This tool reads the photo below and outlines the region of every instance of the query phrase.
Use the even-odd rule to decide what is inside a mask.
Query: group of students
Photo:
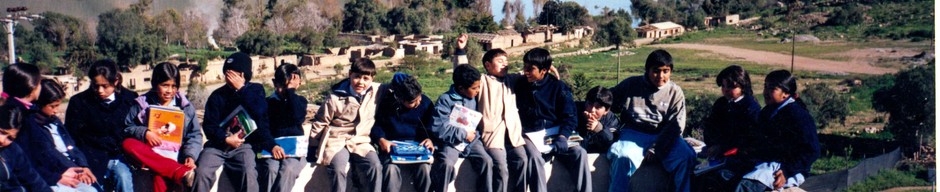
[[[361,191],[399,191],[402,184],[402,171],[411,171],[417,191],[446,191],[456,177],[455,162],[464,157],[477,177],[476,191],[547,191],[544,164],[550,162],[566,167],[576,191],[592,191],[592,176],[587,153],[605,153],[611,164],[610,191],[631,191],[630,179],[640,166],[658,162],[671,177],[671,191],[690,191],[718,188],[724,190],[759,191],[798,187],[809,174],[810,166],[820,154],[815,124],[797,95],[796,77],[784,70],[769,72],[764,83],[765,106],[762,110],[753,95],[748,72],[736,64],[721,71],[716,81],[723,95],[714,105],[705,125],[706,150],[698,156],[725,163],[719,182],[693,182],[696,154],[681,136],[686,122],[685,96],[681,88],[670,79],[674,68],[672,57],[666,50],[654,50],[647,58],[642,76],[629,77],[610,89],[598,86],[589,90],[584,101],[575,102],[571,88],[556,76],[549,50],[535,48],[524,53],[522,73],[508,72],[508,53],[497,48],[483,54],[483,74],[467,62],[466,49],[467,35],[458,37],[451,88],[434,101],[425,95],[415,76],[396,72],[389,83],[373,82],[378,70],[369,58],[353,59],[347,78],[332,86],[313,118],[309,138],[310,152],[306,157],[288,156],[273,138],[302,135],[308,101],[295,93],[303,78],[297,66],[287,63],[276,67],[273,82],[276,91],[266,98],[263,86],[252,82],[252,59],[244,53],[231,54],[224,62],[225,85],[213,91],[207,100],[201,124],[196,117],[195,107],[179,90],[181,73],[175,65],[163,62],[153,67],[150,91],[140,95],[121,86],[122,79],[114,61],[100,60],[87,71],[92,86],[70,99],[64,123],[55,114],[65,95],[57,82],[42,78],[36,65],[16,64],[6,67],[2,78],[5,102],[0,113],[0,191],[134,191],[131,170],[149,170],[155,191],[208,191],[216,181],[216,170],[223,166],[228,183],[218,185],[224,191],[291,191],[301,169],[309,162],[326,167],[332,191],[346,191],[347,175],[354,176],[352,180]],[[147,128],[150,106],[178,108],[185,114],[183,142],[177,159],[164,158],[151,148],[162,143],[158,135]],[[397,141],[411,141],[433,152],[433,163],[401,164],[393,162],[390,154]],[[241,107],[255,120],[258,130],[243,139],[222,126],[227,114]],[[478,128],[470,130],[453,125],[450,118],[456,105],[482,113]],[[256,152],[270,151],[274,158],[256,158]],[[577,137],[584,139],[573,144],[567,141]]]

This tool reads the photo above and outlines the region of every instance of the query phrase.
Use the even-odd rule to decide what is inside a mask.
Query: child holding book
[[[0,106],[0,191],[31,192],[52,192],[52,190],[36,171],[29,161],[28,156],[14,141],[26,118],[19,107],[10,105]],[[80,174],[80,168],[69,168],[61,177],[73,178]]]
[[[380,110],[376,112],[376,123],[370,135],[373,141],[378,144],[380,157],[384,168],[383,182],[384,186],[383,191],[387,192],[400,190],[402,184],[401,171],[413,171],[413,179],[417,191],[428,191],[431,185],[430,170],[430,164],[426,163],[404,164],[396,164],[391,157],[393,149],[397,144],[393,141],[416,142],[420,146],[432,151],[436,150],[433,143],[429,136],[428,129],[431,122],[431,113],[433,105],[430,99],[422,93],[421,86],[415,78],[403,73],[395,73],[392,80],[390,87],[384,95],[378,107]]]
[[[255,152],[262,150],[272,151],[276,148],[281,148],[271,142],[268,127],[267,104],[264,99],[265,95],[262,84],[250,82],[252,75],[252,59],[245,53],[238,52],[231,55],[226,59],[222,69],[225,74],[226,84],[212,92],[207,100],[203,125],[207,140],[197,162],[194,190],[201,192],[209,191],[216,179],[215,173],[218,168],[224,164],[225,168],[223,176],[227,177],[235,191],[259,191],[255,166]],[[253,132],[243,131],[232,131],[222,123],[228,125],[232,119],[228,119],[228,115],[240,108],[247,112],[248,118],[254,121],[257,127]],[[249,125],[237,126],[244,127]]]
[[[296,94],[296,90],[302,81],[300,69],[296,65],[290,64],[282,64],[275,69],[273,83],[276,89],[274,93],[266,99],[268,106],[268,112],[272,137],[277,138],[281,137],[304,136],[302,125],[305,119],[307,112],[306,108],[308,103],[307,99]],[[273,158],[262,158],[257,160],[257,167],[261,191],[266,191],[286,192],[291,190],[300,172],[306,163],[299,157],[291,157],[282,150],[275,149],[272,153]],[[274,142],[273,139],[268,142]]]
[[[446,192],[450,183],[454,181],[456,174],[454,166],[459,157],[463,157],[469,161],[474,170],[473,174],[478,175],[476,185],[478,191],[493,192],[493,159],[487,152],[480,139],[480,135],[476,130],[476,126],[469,130],[455,126],[449,123],[451,114],[457,105],[476,111],[477,107],[477,97],[480,92],[480,72],[470,65],[459,65],[454,69],[453,78],[453,83],[448,91],[438,97],[433,114],[432,139],[437,146],[434,155],[435,160],[432,164],[431,171],[432,186],[430,191]]]
[[[95,62],[88,70],[86,74],[91,81],[87,89],[71,97],[66,112],[65,124],[68,131],[75,140],[77,147],[85,154],[90,168],[97,178],[103,180],[99,183],[104,185],[105,191],[113,190],[127,192],[133,191],[133,182],[130,169],[126,162],[126,158],[121,146],[125,138],[123,132],[126,127],[124,121],[131,106],[136,105],[135,99],[139,97],[137,93],[122,86],[122,77],[115,61],[104,59]]]
[[[83,152],[74,147],[75,142],[65,128],[62,122],[56,115],[65,93],[56,81],[44,78],[41,82],[40,95],[34,103],[38,110],[26,116],[25,127],[19,132],[19,137],[15,140],[27,154],[31,163],[47,184],[51,184],[53,189],[60,190],[91,191],[97,191],[97,179],[89,168]],[[78,169],[82,172],[76,177],[64,177],[63,175],[73,168]]]
[[[523,147],[525,143],[522,134],[522,127],[516,103],[516,94],[512,91],[513,84],[521,75],[508,73],[508,54],[500,49],[490,49],[483,55],[482,62],[487,73],[481,77],[481,89],[477,109],[482,113],[481,128],[481,139],[489,155],[493,158],[494,166],[493,191],[525,191],[526,184],[524,171],[526,170],[528,157]],[[458,41],[454,61],[456,67],[465,63],[461,63],[467,61],[465,48],[467,36],[462,34]]]
[[[313,158],[317,164],[326,166],[331,179],[331,191],[338,192],[346,191],[346,167],[348,163],[352,163],[361,178],[368,179],[360,182],[362,191],[380,191],[382,184],[382,175],[378,172],[382,169],[382,165],[371,142],[370,134],[375,122],[376,107],[380,99],[381,84],[372,82],[376,72],[375,64],[367,58],[358,58],[351,64],[348,74],[348,78],[334,85],[330,95],[324,97],[324,101],[313,120],[313,125],[310,136],[317,155]]]
[[[129,157],[154,173],[153,183],[154,191],[179,191],[182,185],[188,187],[192,186],[196,164],[196,159],[202,149],[202,130],[196,118],[195,106],[184,96],[179,92],[180,74],[178,68],[173,64],[165,62],[157,65],[153,68],[151,80],[152,89],[135,100],[136,104],[131,107],[125,119],[126,126],[124,132],[128,138],[123,141],[122,146],[125,152]],[[183,114],[183,120],[181,125],[172,125],[181,130],[177,133],[183,138],[179,141],[166,141],[161,138],[160,127],[167,127],[157,124],[162,123],[172,124],[165,122],[156,122],[154,114],[159,112],[154,108],[161,108]],[[176,156],[172,158],[156,153],[154,147],[173,145],[179,146]],[[175,134],[173,130],[166,130],[171,135]],[[171,115],[171,113],[162,113],[158,115]]]
[[[544,164],[543,154],[553,155],[559,161],[554,161],[568,168],[576,188],[580,192],[592,191],[590,170],[588,164],[586,151],[578,145],[569,147],[568,140],[577,125],[576,107],[574,103],[571,90],[566,83],[552,75],[548,75],[552,64],[552,59],[548,50],[540,48],[535,48],[526,52],[523,58],[524,64],[523,68],[525,79],[519,79],[514,90],[517,94],[516,100],[518,105],[521,122],[525,133],[525,149],[529,158],[527,176],[527,181],[531,191],[547,191]],[[547,138],[552,138],[551,151],[547,151],[539,146],[544,146]]]

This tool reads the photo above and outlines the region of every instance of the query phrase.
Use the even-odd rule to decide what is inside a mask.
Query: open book
[[[161,145],[153,147],[154,152],[170,159],[176,160],[179,154],[183,137],[183,133],[185,118],[183,111],[177,108],[152,105],[149,108],[148,129],[149,131],[157,134],[162,141]]]
[[[239,106],[229,114],[219,126],[225,128],[231,134],[235,134],[241,139],[243,139],[253,132],[258,128],[256,123],[242,106]]]
[[[300,135],[302,136],[289,136],[279,137],[274,139],[277,144],[283,149],[287,157],[306,157],[308,150],[308,138],[310,137]],[[257,158],[273,158],[272,153],[266,150],[262,150],[261,152],[257,154]]]
[[[452,109],[449,118],[448,124],[455,127],[464,129],[467,134],[471,133],[476,130],[477,127],[482,119],[482,113],[476,111],[476,110],[465,107],[457,103]],[[460,151],[464,151],[468,143],[464,142],[454,147]]]
[[[560,127],[554,127],[548,128],[538,131],[524,133],[529,139],[534,141],[538,138],[542,138],[545,142],[533,142],[536,148],[541,152],[546,154],[552,151],[553,147],[552,142],[553,144],[555,136],[559,135],[559,131]],[[569,147],[579,146],[581,141],[583,141],[582,137],[576,133],[569,136],[567,142]]]

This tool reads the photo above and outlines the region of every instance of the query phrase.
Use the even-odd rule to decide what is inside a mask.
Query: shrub
[[[829,126],[831,122],[836,121],[839,123],[844,125],[846,117],[849,113],[848,102],[848,98],[844,95],[835,91],[825,84],[814,84],[807,87],[801,94],[801,99],[805,102],[806,106],[810,113],[815,119],[817,127],[821,129]]]

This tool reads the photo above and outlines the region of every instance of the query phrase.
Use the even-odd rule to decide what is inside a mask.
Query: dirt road
[[[725,46],[697,44],[680,43],[678,44],[667,44],[651,45],[651,47],[666,48],[690,49],[708,51],[724,55],[733,58],[741,59],[761,64],[783,66],[790,67],[791,56],[784,54]],[[872,66],[863,62],[847,62],[818,59],[796,56],[795,59],[795,68],[800,69],[826,72],[839,73],[879,74],[895,73],[898,69],[885,68]]]

